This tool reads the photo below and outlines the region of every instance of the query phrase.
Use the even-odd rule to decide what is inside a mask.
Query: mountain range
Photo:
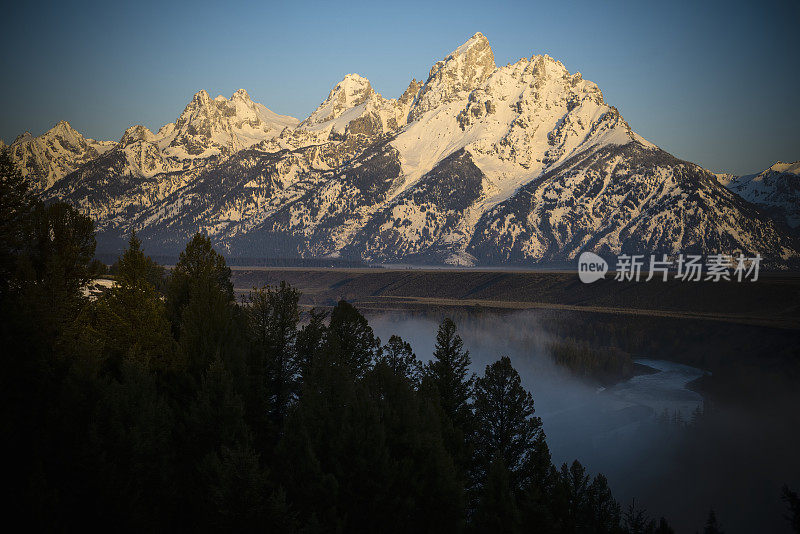
[[[498,68],[487,38],[479,32],[431,67],[426,81],[411,80],[401,97],[390,100],[375,92],[369,81],[356,73],[345,76],[311,115],[302,121],[272,112],[240,89],[229,98],[197,92],[177,119],[154,132],[141,125],[129,127],[118,142],[88,140],[64,121],[38,138],[26,133],[4,148],[45,199],[69,201],[97,222],[99,251],[118,251],[130,231],[135,229],[152,253],[175,254],[196,231],[204,232],[229,256],[260,258],[340,258],[362,262],[473,265],[521,265],[571,261],[584,250],[601,254],[758,253],[775,266],[796,265],[800,260],[797,228],[800,224],[800,164],[778,163],[758,175],[738,177],[716,174],[670,155],[634,132],[616,108],[606,103],[600,88],[547,55],[535,55]]]
[[[800,160],[793,163],[779,162],[758,174],[739,176],[735,176],[728,174],[718,174],[718,179],[725,187],[759,207],[780,222],[785,222],[796,234],[800,229]]]

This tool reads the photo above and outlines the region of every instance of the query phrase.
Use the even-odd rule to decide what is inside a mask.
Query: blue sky
[[[0,28],[2,82],[0,86],[0,138],[8,142],[26,129],[38,135],[63,118],[88,137],[117,140],[129,125],[140,123],[154,129],[175,119],[197,90],[228,96],[241,87],[273,111],[305,118],[327,95],[330,89],[346,74],[354,71],[370,79],[375,89],[388,97],[399,97],[412,76],[424,80],[431,66],[479,30],[490,40],[498,66],[537,53],[547,53],[600,86],[607,102],[618,108],[634,130],[675,155],[714,170],[742,174],[762,170],[777,160],[800,160],[800,44],[797,40],[800,2],[675,1],[667,2],[576,1],[524,2],[421,2],[396,0],[391,2],[290,2],[282,3],[190,2],[60,3],[19,2],[4,8]]]

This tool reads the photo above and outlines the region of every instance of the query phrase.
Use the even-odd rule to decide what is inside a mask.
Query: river
[[[590,474],[603,473],[624,510],[635,497],[653,519],[665,515],[678,532],[701,531],[710,507],[715,509],[725,532],[749,532],[756,531],[789,532],[782,516],[785,510],[778,494],[783,483],[800,488],[800,472],[795,471],[798,433],[791,423],[797,419],[790,406],[776,406],[769,412],[715,405],[712,419],[695,426],[689,424],[696,409],[705,407],[703,397],[690,388],[690,383],[705,374],[704,370],[661,359],[643,358],[636,361],[654,370],[603,389],[579,380],[553,363],[546,346],[551,338],[538,325],[535,315],[522,313],[514,315],[487,314],[458,321],[459,331],[470,354],[473,372],[481,376],[486,366],[505,354],[521,375],[523,386],[533,394],[537,416],[541,418],[555,466],[578,459]],[[369,317],[372,327],[385,343],[390,334],[397,334],[410,343],[421,360],[429,361],[434,348],[438,317],[390,313]],[[751,376],[752,381],[768,383],[766,376]]]

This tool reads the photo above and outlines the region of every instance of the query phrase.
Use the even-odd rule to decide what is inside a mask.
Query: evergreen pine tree
[[[456,327],[451,319],[445,318],[439,326],[433,358],[425,367],[421,388],[423,395],[437,402],[444,414],[443,429],[447,448],[459,471],[459,475],[466,487],[472,488],[476,481],[469,481],[472,468],[472,454],[474,426],[474,416],[470,402],[474,377],[469,371],[470,360],[468,351],[463,350],[463,342],[456,332]]]
[[[254,422],[257,434],[262,434],[266,422],[276,431],[281,428],[288,413],[290,404],[298,393],[298,382],[301,366],[296,348],[297,328],[300,317],[298,306],[299,292],[283,282],[276,288],[267,287],[250,292],[246,311],[248,334],[251,346],[250,372],[253,395],[252,405],[256,413]],[[265,421],[257,414],[263,414],[269,421]]]
[[[25,248],[19,257],[20,274],[17,280],[22,291],[28,313],[36,315],[41,321],[39,335],[42,341],[52,345],[63,330],[75,320],[85,301],[82,290],[92,278],[89,265],[93,257],[96,245],[93,222],[70,205],[58,202],[49,205],[37,204],[30,216],[30,231],[26,238]]]
[[[306,377],[312,365],[316,355],[320,353],[323,347],[326,336],[326,327],[324,323],[327,313],[312,308],[309,312],[308,319],[308,323],[303,326],[298,333],[295,346],[300,367],[301,378]]]
[[[18,263],[30,232],[31,215],[36,203],[35,195],[30,191],[27,180],[21,175],[6,151],[0,151],[0,299],[4,299],[11,289],[12,279],[17,276]]]
[[[485,473],[494,457],[499,457],[511,474],[512,488],[516,491],[521,489],[523,468],[530,462],[530,456],[537,453],[536,448],[539,439],[543,433],[541,420],[534,416],[534,405],[532,395],[521,386],[521,379],[508,357],[503,357],[496,362],[487,366],[483,377],[477,378],[475,382],[475,398],[474,402],[476,426],[475,441],[475,452],[478,470]]]
[[[619,531],[621,516],[620,506],[614,498],[608,485],[606,477],[601,474],[597,474],[588,488],[587,497],[586,523],[588,532],[601,533],[614,533]]]
[[[140,240],[132,233],[127,247],[119,261],[119,274],[115,285],[103,293],[94,306],[95,316],[91,327],[95,335],[79,349],[86,353],[93,348],[102,352],[102,359],[110,359],[118,366],[124,357],[136,359],[153,369],[176,372],[183,367],[177,356],[177,348],[171,334],[165,305],[150,280],[150,275],[156,264],[142,252]]]
[[[222,296],[223,300],[232,301],[234,297],[233,292],[233,286],[230,280],[231,272],[227,266],[224,258],[213,249],[209,238],[203,234],[197,233],[180,254],[179,260],[171,272],[167,287],[167,301],[169,314],[176,333],[180,333],[183,311],[189,304],[192,292],[197,292],[200,285],[205,285],[209,291],[219,292]]]
[[[645,509],[637,506],[634,498],[631,503],[623,515],[623,528],[627,534],[651,534],[655,528],[655,524],[653,520],[649,519]]]
[[[415,387],[419,384],[422,374],[422,365],[414,353],[411,345],[396,335],[392,335],[387,343],[383,348],[379,361],[383,362],[397,375],[407,378]]]
[[[786,485],[783,485],[781,493],[781,497],[788,507],[788,511],[786,518],[794,532],[800,533],[800,496]]]
[[[456,332],[456,326],[451,319],[445,318],[439,326],[433,358],[426,368],[426,375],[430,378],[438,393],[442,407],[445,413],[462,431],[472,427],[472,415],[471,408],[469,403],[474,376],[469,372],[470,361],[469,352],[463,349],[463,342]]]
[[[365,318],[356,308],[342,299],[334,308],[331,313],[330,322],[327,330],[326,345],[328,351],[336,357],[339,362],[346,366],[355,377],[362,377],[370,368],[379,352],[380,346],[380,340],[375,337],[372,329]]]
[[[182,253],[170,276],[167,288],[167,306],[173,322],[173,328],[177,327],[178,339],[192,376],[199,377],[214,359],[221,358],[238,383],[243,380],[245,361],[243,354],[242,340],[240,336],[243,332],[234,299],[233,288],[230,278],[231,272],[222,256],[212,249],[209,238],[197,233]]]
[[[562,531],[567,532],[578,532],[587,528],[589,511],[588,507],[590,478],[581,464],[576,460],[569,466],[562,464],[554,494],[553,513]]]
[[[135,232],[132,232],[128,243],[128,247],[116,262],[117,280],[120,284],[126,283],[131,286],[148,284],[157,290],[163,288],[164,284],[164,269],[149,257],[144,254],[142,248],[141,240],[137,237]]]
[[[704,534],[723,534],[723,532],[720,528],[717,521],[716,514],[712,508],[709,512],[707,520],[704,529]]]
[[[675,534],[674,529],[670,526],[665,518],[661,517],[659,520],[659,522],[654,531],[654,534]]]
[[[385,363],[379,362],[361,378],[354,379],[350,368],[340,362],[339,355],[322,351],[314,361],[303,386],[303,391],[287,422],[284,435],[278,447],[278,467],[289,498],[301,517],[308,518],[307,528],[324,524],[326,530],[337,528],[347,532],[437,532],[459,529],[463,519],[463,504],[460,484],[452,460],[444,447],[438,413],[419,398],[407,378],[395,374]]]
[[[576,460],[569,466],[565,463],[558,472],[552,469],[543,484],[532,486],[536,490],[532,495],[538,499],[531,500],[530,490],[526,491],[523,503],[526,507],[525,526],[531,530],[553,530],[557,532],[589,532],[599,534],[610,534],[620,532],[620,506],[613,497],[604,476],[598,474],[592,481],[581,463]]]
[[[494,458],[489,467],[485,482],[482,488],[478,505],[473,518],[472,527],[472,532],[485,534],[504,533],[509,534],[521,532],[522,522],[520,513],[516,504],[516,498],[511,481],[511,474],[504,464],[502,457],[499,455]]]

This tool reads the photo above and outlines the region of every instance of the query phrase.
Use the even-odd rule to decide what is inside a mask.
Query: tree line
[[[384,345],[357,308],[342,300],[330,311],[301,312],[298,290],[285,284],[254,289],[237,303],[228,266],[205,235],[195,235],[168,274],[146,255],[134,234],[116,266],[116,285],[91,301],[81,291],[96,273],[93,221],[64,203],[44,205],[32,195],[5,157],[0,160],[0,292],[3,402],[1,422],[6,446],[7,517],[20,519],[27,528],[66,531],[97,527],[125,531],[421,532],[672,533],[665,519],[655,523],[633,504],[623,513],[602,475],[591,477],[579,462],[554,467],[533,401],[508,357],[501,357],[477,376],[470,372],[470,359],[452,320],[442,320],[431,360],[423,364],[408,343],[393,335]]]

